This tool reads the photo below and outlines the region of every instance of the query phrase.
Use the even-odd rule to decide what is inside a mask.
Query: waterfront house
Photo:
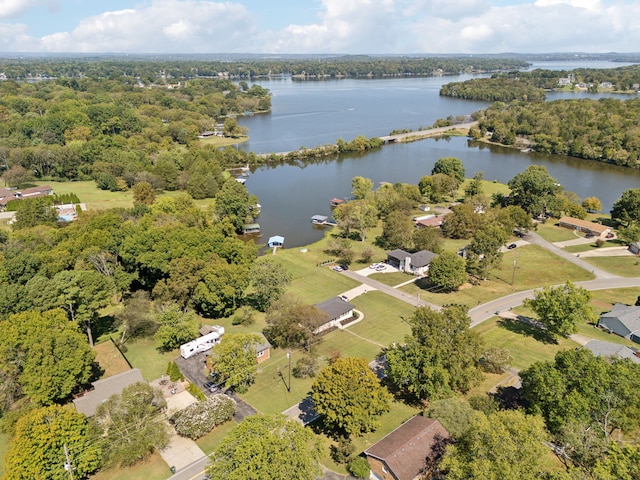
[[[600,236],[610,232],[610,227],[592,222],[571,217],[561,217],[558,222],[559,226],[580,231],[597,236]]]
[[[436,257],[435,253],[425,250],[414,253],[409,253],[400,249],[397,249],[387,252],[387,263],[391,266],[403,272],[410,273],[416,275],[423,275],[427,272],[430,262]]]
[[[337,296],[314,305],[319,310],[325,314],[327,321],[315,329],[313,333],[316,334],[333,327],[339,327],[342,322],[354,317],[354,310],[355,306],[341,298]]]
[[[380,480],[405,480],[428,479],[433,478],[434,470],[446,447],[451,441],[451,437],[447,431],[437,420],[416,415],[364,451],[370,467],[370,478]]]

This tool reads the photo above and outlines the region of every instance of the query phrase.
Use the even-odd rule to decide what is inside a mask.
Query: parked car
[[[378,263],[374,263],[370,265],[369,268],[372,269],[376,269],[379,265]]]
[[[206,389],[212,393],[218,390],[219,388],[219,386],[213,382],[212,381],[208,381],[204,383],[205,390]]]
[[[343,270],[344,269],[340,266],[336,266],[332,267],[333,270],[337,272],[342,272]]]
[[[517,244],[513,243],[511,244],[509,244],[507,248],[510,249],[515,249],[517,246]]]
[[[386,269],[386,265],[382,264],[378,264],[375,268],[376,271],[381,271]]]
[[[609,239],[613,238],[616,236],[612,233],[610,233],[606,235],[606,238]]]

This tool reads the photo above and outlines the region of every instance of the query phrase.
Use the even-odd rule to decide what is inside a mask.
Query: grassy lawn
[[[115,346],[113,342],[110,341],[106,341],[95,345],[94,350],[96,353],[96,361],[104,372],[102,377],[108,377],[129,370],[130,368],[126,360]]]
[[[209,145],[217,147],[233,146],[234,145],[245,142],[249,140],[249,136],[242,136],[237,138],[233,138],[216,136],[209,136],[209,137],[198,139],[198,142],[203,145]]]
[[[9,448],[10,436],[4,433],[0,433],[0,476],[4,475],[5,471],[4,470],[4,459]]]
[[[93,480],[138,480],[142,478],[146,480],[165,480],[172,475],[167,464],[162,459],[159,454],[156,453],[147,459],[131,467],[121,467],[106,469],[99,472],[89,478]]]
[[[615,256],[611,257],[585,257],[584,260],[598,268],[617,275],[625,277],[635,277],[640,276],[640,258],[633,256]]]
[[[158,351],[156,347],[157,345],[153,338],[146,338],[142,339],[137,339],[127,344],[127,350],[124,354],[133,367],[141,370],[144,379],[148,381],[160,378],[166,371],[168,362],[176,359],[179,355],[178,350],[164,353]]]
[[[487,279],[477,286],[463,286],[459,291],[450,293],[434,293],[422,288],[420,282],[403,286],[401,290],[416,296],[420,294],[422,299],[439,305],[454,304],[461,304],[472,308],[480,304],[515,292],[554,284],[563,283],[567,280],[576,281],[590,280],[594,278],[593,274],[571,263],[536,245],[529,245],[507,251],[504,255],[502,265],[490,273]],[[510,284],[513,277],[514,267],[514,261],[517,261],[514,284]]]
[[[572,230],[562,227],[557,226],[554,219],[551,219],[547,222],[538,224],[536,231],[541,237],[550,242],[556,242],[572,240],[585,235],[578,235]]]
[[[417,278],[415,276],[410,274],[399,272],[394,272],[384,273],[380,272],[369,275],[369,278],[380,282],[386,285],[393,287],[401,284],[406,282],[410,280],[414,280]]]
[[[623,246],[623,243],[619,240],[615,239],[617,240],[607,241],[600,247],[596,247],[598,246],[594,243],[589,243],[564,247],[563,251],[564,250],[570,253],[578,253],[586,251],[594,250],[599,248],[603,248],[618,247]]]
[[[224,438],[237,424],[235,421],[229,421],[216,427],[209,433],[196,441],[197,445],[202,449],[205,454],[210,454],[215,450]]]
[[[541,341],[540,330],[520,322],[503,319],[492,318],[474,328],[482,337],[487,347],[503,348],[508,350],[512,358],[511,366],[518,369],[528,368],[533,363],[539,361],[552,360],[558,351],[577,347],[578,344],[568,339],[559,339],[557,344]]]
[[[394,341],[402,341],[410,331],[409,325],[402,320],[400,316],[409,317],[412,313],[414,308],[403,302],[391,298],[379,292],[373,291],[355,298],[352,303],[364,313],[364,320],[346,330],[335,330],[324,336],[317,349],[318,353],[323,360],[320,365],[326,364],[325,359],[338,354],[343,357],[352,356],[363,357],[371,361],[379,354],[382,348]],[[270,359],[260,365],[255,384],[251,386],[248,392],[240,396],[263,414],[281,412],[297,403],[308,395],[314,379],[299,379],[291,377],[291,392],[287,391],[288,377],[288,365],[287,350],[272,349]],[[303,352],[293,351],[291,360],[292,367]]]

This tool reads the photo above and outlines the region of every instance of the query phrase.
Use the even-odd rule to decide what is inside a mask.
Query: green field
[[[446,293],[434,293],[420,287],[425,283],[420,281],[401,287],[401,290],[416,296],[420,293],[421,299],[439,305],[454,304],[461,304],[471,308],[494,299],[516,292],[565,282],[566,280],[577,281],[590,280],[594,278],[593,274],[575,265],[536,245],[528,245],[506,252],[499,268],[494,270],[488,275],[488,279],[477,286],[466,285],[456,292]],[[514,276],[514,261],[517,263]]]
[[[585,236],[577,233],[573,230],[557,226],[554,219],[550,219],[545,223],[539,223],[536,227],[536,233],[546,240],[552,243],[571,240]]]
[[[153,338],[141,338],[127,343],[127,349],[125,355],[132,367],[140,369],[145,380],[150,381],[160,378],[166,373],[168,362],[174,360],[179,356],[179,352],[176,350],[169,352],[162,352],[158,351],[156,343]]]
[[[640,258],[633,256],[621,256],[617,257],[585,257],[584,260],[598,268],[623,277],[635,277],[640,276]]]

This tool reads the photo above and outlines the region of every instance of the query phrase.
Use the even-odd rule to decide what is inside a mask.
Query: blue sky
[[[359,54],[448,53],[552,52],[573,51],[596,52],[640,52],[640,2],[634,0],[285,0],[0,0],[0,52],[87,52],[166,53],[315,53]]]

